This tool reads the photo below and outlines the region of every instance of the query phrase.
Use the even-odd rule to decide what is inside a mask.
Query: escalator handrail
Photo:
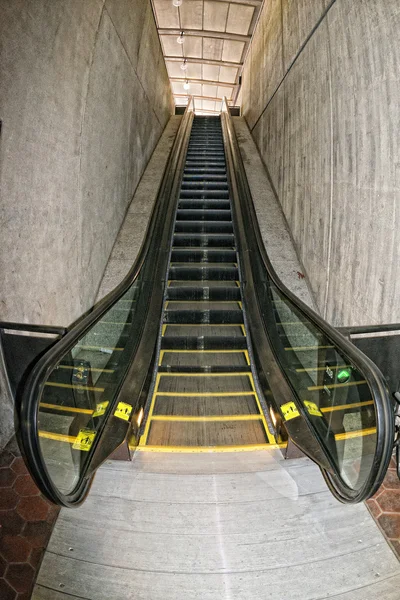
[[[393,410],[389,392],[385,378],[377,366],[360,350],[335,328],[326,321],[285,286],[277,274],[269,258],[263,241],[255,208],[237,141],[234,127],[226,98],[223,100],[223,111],[226,116],[227,130],[232,157],[234,175],[240,189],[241,202],[245,202],[250,214],[253,228],[254,238],[265,269],[269,277],[282,294],[288,298],[307,318],[342,350],[363,374],[372,394],[376,411],[377,421],[377,436],[375,457],[381,455],[381,461],[375,461],[370,477],[350,501],[358,502],[371,495],[378,489],[384,477],[393,452],[394,426]],[[323,471],[324,476],[329,486],[338,499],[348,502],[350,489],[343,485],[327,473]]]
[[[53,502],[67,506],[70,504],[60,499],[63,494],[55,494],[53,487],[47,483],[48,477],[43,475],[44,464],[37,437],[37,412],[44,385],[50,374],[59,362],[76,344],[130,288],[139,276],[151,248],[153,235],[159,218],[160,204],[159,199],[165,190],[171,190],[175,176],[178,160],[190,132],[191,113],[193,112],[193,97],[190,97],[166,164],[142,243],[136,259],[128,273],[117,286],[73,323],[62,337],[45,352],[33,366],[27,377],[20,395],[19,424],[18,436],[25,461],[36,482],[47,497],[51,498]],[[80,481],[74,491],[74,505],[79,504],[85,498],[91,484],[92,476],[89,481],[85,480],[83,472],[80,477]],[[95,439],[97,445],[101,436]]]

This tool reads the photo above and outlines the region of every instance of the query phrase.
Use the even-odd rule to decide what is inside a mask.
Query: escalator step
[[[176,215],[177,221],[231,221],[231,210],[195,209],[178,209]]]
[[[241,299],[240,290],[238,287],[194,287],[186,286],[184,287],[169,287],[167,291],[167,300],[175,300],[198,301],[202,300],[219,301],[233,301]]]
[[[161,345],[161,349],[166,350],[173,350],[177,349],[182,350],[233,350],[240,349],[247,350],[247,341],[245,337],[227,336],[200,336],[166,336],[162,338]]]
[[[227,175],[225,174],[217,174],[209,173],[205,176],[206,175],[196,174],[184,174],[183,181],[183,182],[204,181],[227,182]]]
[[[197,366],[170,365],[168,366],[159,366],[158,371],[162,373],[230,373],[251,373],[251,367],[247,365],[225,366],[218,365],[212,366],[205,366],[201,367]]]
[[[229,281],[234,281],[238,280],[238,268],[230,266],[226,267],[211,267],[203,266],[205,267],[183,266],[171,266],[169,270],[169,274],[168,276],[170,280],[188,280],[197,281],[206,280]]]
[[[164,323],[173,324],[237,324],[243,324],[243,313],[241,309],[220,310],[212,309],[210,310],[167,310],[164,314]]]
[[[203,179],[202,181],[192,181],[184,180],[182,183],[181,190],[188,190],[197,189],[195,190],[203,189],[208,190],[213,189],[220,190],[218,189],[225,190],[229,187],[226,181],[208,181]]]
[[[235,262],[237,257],[235,250],[213,250],[209,249],[199,250],[176,249],[172,251],[171,262]]]
[[[229,199],[229,191],[228,187],[223,189],[180,189],[180,199],[190,198],[194,198],[192,199],[201,198],[208,199],[212,198],[219,199]]]
[[[231,206],[229,200],[225,199],[221,200],[211,199],[185,199],[179,201],[178,209],[196,209],[211,210],[230,210]]]
[[[189,247],[189,246],[206,248],[229,247],[235,245],[235,239],[233,234],[221,234],[217,233],[203,234],[195,234],[191,235],[175,233],[173,240],[173,246],[176,247],[182,246]]]
[[[191,221],[177,221],[175,225],[175,233],[219,233],[217,234],[233,233],[233,226],[232,221],[203,221],[199,222]]]

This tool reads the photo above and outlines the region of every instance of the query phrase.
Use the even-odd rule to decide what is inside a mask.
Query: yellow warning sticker
[[[322,417],[323,416],[317,405],[313,402],[309,401],[304,401],[304,404],[309,414],[313,416],[318,416]]]
[[[128,404],[121,402],[119,402],[116,410],[113,415],[121,419],[128,421],[132,411],[132,406]]]
[[[89,451],[96,435],[96,431],[88,429],[81,429],[78,434],[73,445],[73,449],[84,451]]]
[[[300,414],[294,402],[289,402],[280,406],[281,410],[283,414],[285,420],[287,421],[300,416]]]
[[[105,401],[105,402],[98,403],[96,406],[96,408],[92,416],[94,417],[98,417],[103,415],[106,411],[108,404],[109,406],[109,401]]]

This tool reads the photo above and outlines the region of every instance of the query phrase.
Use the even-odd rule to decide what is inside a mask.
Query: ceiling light
[[[182,44],[184,43],[184,32],[182,31],[177,39],[177,43]]]
[[[173,2],[172,2],[175,7],[180,7],[182,4],[183,0],[173,0]]]
[[[188,67],[186,60],[186,58],[183,63],[180,66],[181,70],[185,71],[186,69],[187,71],[187,65]]]
[[[190,89],[190,85],[188,81],[185,81],[185,82],[183,86],[185,90],[189,90]]]

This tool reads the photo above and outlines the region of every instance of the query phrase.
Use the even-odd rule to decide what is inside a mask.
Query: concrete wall
[[[266,0],[244,68],[242,98],[243,112],[269,172],[309,278],[319,310],[330,321],[337,325],[394,322],[400,322],[400,246],[398,234],[400,227],[400,155],[398,128],[400,109],[400,2],[394,0]]]
[[[150,0],[0,0],[0,117],[2,124],[0,147],[0,280],[0,320],[67,325],[93,304],[114,242],[137,185],[156,144],[173,110],[173,100],[152,11]],[[13,429],[12,403],[0,366],[0,448],[5,445]]]
[[[27,322],[68,325],[92,304],[118,231],[142,173],[173,110],[169,83],[149,0],[0,0],[0,37],[2,44],[0,72],[0,117],[3,121],[0,154],[1,211],[0,216],[1,239],[0,252],[0,319]]]

